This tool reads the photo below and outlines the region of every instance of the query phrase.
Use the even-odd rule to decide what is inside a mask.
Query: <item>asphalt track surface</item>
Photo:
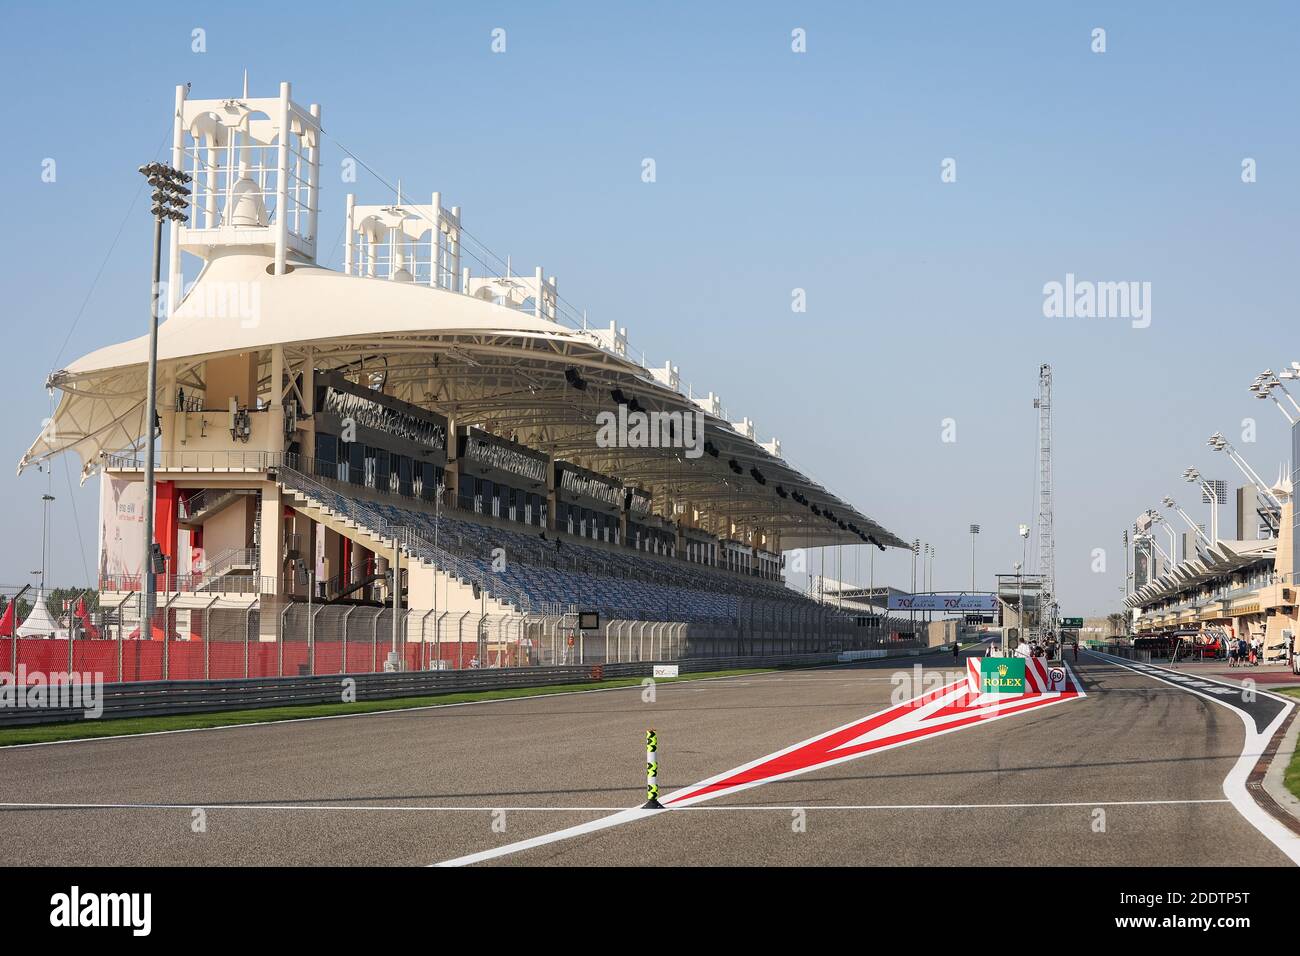
[[[0,750],[0,863],[7,865],[428,865],[503,847],[609,817],[644,800],[644,730],[658,730],[661,787],[665,795],[889,707],[899,671],[915,677],[913,658],[745,677],[657,685],[654,702],[644,702],[642,687],[351,717]],[[1225,798],[1223,782],[1244,750],[1245,725],[1235,710],[1087,652],[1072,666],[1088,696],[901,746],[705,801],[493,858],[487,865],[1285,865],[1291,861]],[[949,654],[920,659],[923,680],[962,673]]]

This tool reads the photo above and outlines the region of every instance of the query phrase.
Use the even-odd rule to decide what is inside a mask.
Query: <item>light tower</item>
[[[1041,364],[1039,374],[1039,395],[1034,404],[1039,413],[1038,511],[1037,522],[1039,568],[1041,580],[1042,609],[1049,613],[1040,617],[1040,626],[1050,627],[1054,626],[1056,602],[1054,582],[1054,532],[1052,486],[1052,417],[1051,406],[1052,372],[1050,364]]]

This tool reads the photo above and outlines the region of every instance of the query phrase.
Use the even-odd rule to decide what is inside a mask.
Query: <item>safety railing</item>
[[[161,574],[155,575],[154,582],[155,590],[160,593],[179,592],[246,594],[275,594],[276,590],[274,577],[251,574],[235,574],[213,575],[206,573],[194,573],[185,575]],[[137,592],[143,589],[142,574],[108,574],[99,576],[99,591],[104,592]]]
[[[474,566],[469,559],[453,554],[407,525],[401,525],[391,521],[363,499],[349,498],[346,506],[349,514],[358,517],[366,529],[381,539],[392,541],[411,557],[429,564],[467,584],[477,587],[484,593],[503,603],[509,604],[524,612],[531,610],[531,600],[525,593]],[[275,470],[280,483],[314,501],[318,506],[331,511],[330,502],[345,492],[333,489],[282,462]]]
[[[212,579],[218,579],[223,577],[235,567],[254,569],[259,566],[260,557],[257,548],[235,547],[222,550],[207,560],[207,566],[202,575]]]
[[[275,465],[281,456],[273,452],[254,450],[243,451],[235,450],[185,450],[179,451],[165,450],[154,453],[154,468],[159,471],[232,472],[264,472]],[[107,453],[103,455],[103,466],[110,471],[129,471],[144,470],[145,460],[143,452]]]

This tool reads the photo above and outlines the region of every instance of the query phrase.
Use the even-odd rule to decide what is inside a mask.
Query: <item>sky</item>
[[[399,177],[409,197],[440,190],[473,236],[527,274],[539,263],[595,325],[617,322],[654,366],[671,359],[697,393],[718,392],[732,419],[753,418],[762,441],[777,435],[788,459],[901,537],[934,544],[934,588],[970,588],[973,522],[977,587],[1022,557],[1017,526],[1035,519],[1038,365],[1053,366],[1056,572],[1062,614],[1104,614],[1118,608],[1125,571],[1121,535],[1137,514],[1173,494],[1201,522],[1209,515],[1179,475],[1190,464],[1235,486],[1238,472],[1204,443],[1218,429],[1270,480],[1289,456],[1285,420],[1245,390],[1258,371],[1300,360],[1294,330],[1300,149],[1295,113],[1300,12],[1288,3],[727,3],[248,4],[231,2],[200,9],[133,4],[7,4],[0,69],[11,102],[0,179],[7,184],[0,270],[9,364],[0,445],[15,465],[53,408],[44,379],[84,353],[146,332],[152,226],[136,169],[169,139],[175,85],[191,82],[193,98],[238,96],[246,68],[252,96],[273,96],[287,79],[298,102],[322,104],[325,143],[320,234],[325,265],[341,265],[344,194],[376,202]],[[52,493],[49,582],[63,587],[88,582],[94,566],[98,479],[77,487],[78,462],[55,461],[52,471],[0,474],[0,586],[24,583],[41,561],[41,494]],[[1139,283],[1147,316],[1045,315],[1045,285],[1075,281]],[[876,553],[874,583],[911,586],[910,552]],[[383,178],[340,181],[344,145]],[[868,551],[843,550],[843,577],[868,581]],[[655,181],[642,181],[644,159],[654,159]],[[493,52],[493,30],[504,30],[505,51]]]

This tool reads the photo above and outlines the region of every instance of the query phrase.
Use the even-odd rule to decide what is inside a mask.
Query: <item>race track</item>
[[[890,707],[898,673],[914,676],[910,659],[656,686],[654,702],[644,702],[642,687],[362,716],[0,750],[0,860],[9,865],[433,864],[452,861],[507,865],[1279,865],[1291,860],[1225,797],[1224,781],[1242,756],[1247,729],[1235,710],[1111,660],[1085,653],[1072,667],[1087,696],[954,730],[678,808],[607,821],[644,800],[644,731],[659,731],[660,785],[665,796]],[[945,654],[923,659],[922,684],[963,673]],[[589,829],[561,840],[552,835],[585,824]]]

